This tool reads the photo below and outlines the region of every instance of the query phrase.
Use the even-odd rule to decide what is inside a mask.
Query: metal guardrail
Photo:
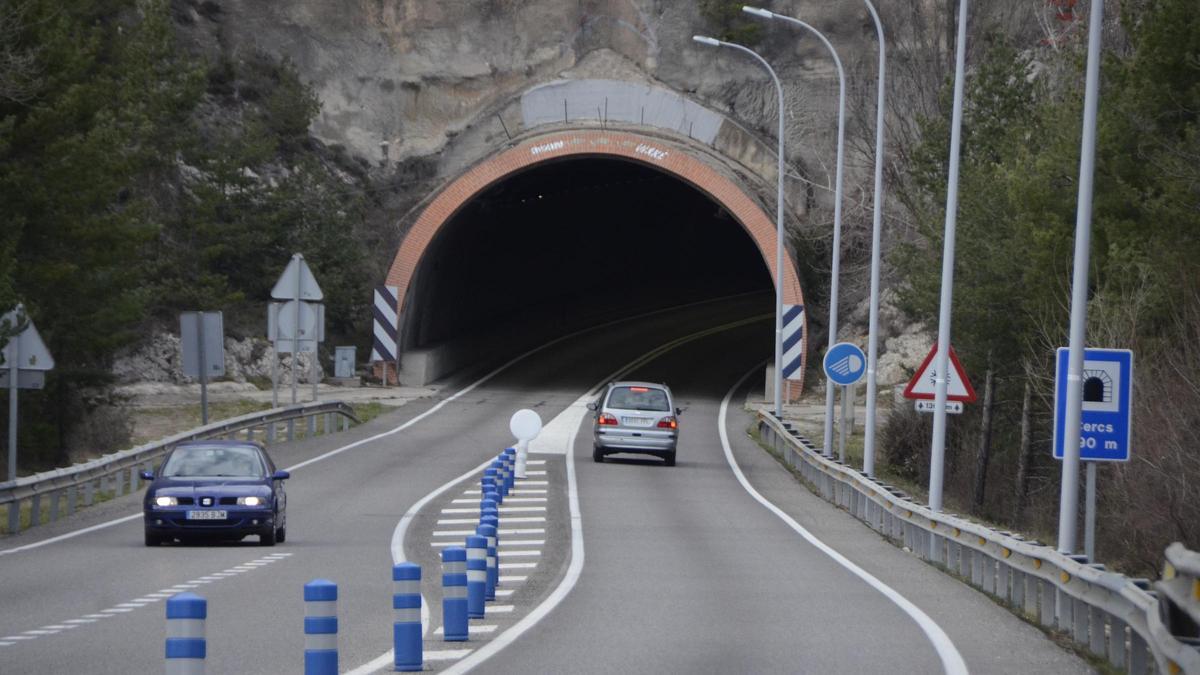
[[[28,527],[38,526],[46,519],[53,523],[62,514],[70,515],[79,506],[91,506],[98,496],[120,496],[140,489],[140,471],[152,469],[153,463],[181,441],[233,437],[243,430],[248,441],[261,437],[268,445],[274,443],[281,424],[287,440],[294,438],[296,420],[307,419],[308,436],[348,429],[350,422],[359,423],[352,407],[340,400],[296,405],[249,414],[214,423],[131,449],[103,456],[94,460],[20,478],[15,481],[0,483],[0,505],[6,508],[7,533],[14,533],[21,530],[23,505],[28,503]]]
[[[1046,627],[1066,632],[1075,642],[1124,671],[1138,675],[1151,672],[1200,674],[1200,644],[1194,632],[1200,615],[1200,555],[1174,543],[1167,551],[1167,578],[1154,584],[1105,570],[1103,565],[1088,564],[1084,556],[1067,556],[1046,545],[968,521],[951,514],[934,512],[910,499],[902,491],[875,480],[835,460],[824,457],[811,442],[778,418],[759,412],[757,426],[763,441],[776,449],[819,493],[886,537],[922,558],[945,569]]]

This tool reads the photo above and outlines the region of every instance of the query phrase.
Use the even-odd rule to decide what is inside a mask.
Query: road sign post
[[[0,351],[6,371],[7,386],[9,390],[8,482],[16,481],[17,471],[18,407],[18,388],[41,388],[44,384],[44,372],[54,368],[54,361],[31,320],[25,317],[23,307],[19,305],[0,319],[0,325],[16,329]],[[15,503],[8,506],[9,533],[17,532],[19,523],[19,510]]]
[[[301,326],[303,309],[300,301],[316,302],[323,299],[323,294],[302,254],[295,253],[275,285],[271,294],[272,298],[279,300],[290,300],[294,302],[294,314],[288,317],[293,329],[292,335],[293,347],[291,365],[291,403],[297,403],[297,375],[296,368],[302,333]],[[280,310],[280,323],[285,322],[284,310]],[[316,359],[315,343],[313,352]]]
[[[834,344],[827,350],[823,363],[825,374],[829,383],[841,386],[842,392],[842,409],[840,429],[839,450],[840,461],[846,463],[845,444],[848,433],[847,426],[849,415],[846,404],[849,400],[849,389],[864,376],[867,362],[864,352],[856,345],[846,342]],[[825,447],[826,456],[832,456],[831,448]]]
[[[1054,427],[1054,457],[1059,460],[1075,453],[1067,453],[1069,408],[1072,395],[1070,382],[1077,381],[1079,391],[1075,393],[1081,402],[1078,436],[1078,459],[1085,464],[1087,475],[1085,502],[1085,552],[1090,562],[1095,560],[1095,511],[1097,462],[1129,462],[1131,450],[1131,434],[1133,371],[1133,354],[1129,349],[1084,349],[1080,380],[1070,379],[1070,348],[1058,348],[1056,356]]]
[[[978,398],[954,350],[949,344],[945,354],[939,352],[939,343],[935,343],[903,392],[903,397],[917,400],[916,409],[921,412],[931,412],[934,416],[934,435],[931,453],[929,503],[931,510],[940,511],[942,507],[942,491],[944,459],[945,414],[950,413],[961,413],[963,403],[972,403]]]
[[[208,424],[207,384],[210,377],[224,375],[224,359],[223,320],[221,312],[183,312],[180,316],[182,367],[184,375],[198,379],[201,386],[201,401],[202,423]]]

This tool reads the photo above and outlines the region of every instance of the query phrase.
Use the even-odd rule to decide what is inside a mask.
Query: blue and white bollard
[[[469,637],[467,572],[466,567],[467,553],[463,547],[451,547],[443,550],[442,554],[443,568],[443,616],[445,641],[467,641]]]
[[[497,471],[497,483],[496,488],[502,497],[506,496],[508,492],[508,469],[503,461],[498,459],[493,461],[492,465]]]
[[[304,666],[306,675],[338,675],[337,635],[338,631],[337,606],[338,591],[336,583],[323,579],[317,579],[305,584],[303,591],[305,606],[304,633]]]
[[[421,598],[420,591],[421,567],[407,561],[393,566],[394,595],[393,604],[395,619],[393,635],[394,653],[394,667],[396,671],[410,672],[423,670],[423,652],[421,616]]]
[[[510,481],[508,486],[510,490],[514,487],[516,478],[518,475],[518,449],[511,447],[505,448],[501,454],[505,457],[510,469],[509,473],[510,477]]]
[[[496,586],[498,579],[498,569],[497,550],[498,544],[497,531],[495,527],[481,522],[476,529],[476,534],[484,537],[487,541],[486,555],[487,571],[485,601],[494,601],[496,597]]]
[[[468,606],[468,618],[483,618],[485,614],[486,590],[487,583],[486,538],[478,535],[471,535],[466,538]]]
[[[166,603],[167,635],[165,645],[166,675],[202,675],[205,671],[206,648],[205,625],[207,613],[207,601],[202,597],[194,593],[184,592],[169,598]]]
[[[487,492],[488,488],[496,489],[499,483],[498,472],[495,466],[490,466],[485,469],[483,477],[481,479],[481,487],[483,492]]]

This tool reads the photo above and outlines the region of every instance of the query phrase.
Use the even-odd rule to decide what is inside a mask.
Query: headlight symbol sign
[[[827,351],[824,361],[824,370],[830,381],[838,385],[847,386],[857,383],[865,374],[866,358],[861,349],[852,343],[843,342],[835,345]]]

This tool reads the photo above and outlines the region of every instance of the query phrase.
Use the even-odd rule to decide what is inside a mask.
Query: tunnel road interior
[[[768,313],[773,306],[772,281],[762,255],[742,226],[712,198],[674,176],[631,161],[606,158],[572,158],[535,166],[492,185],[469,201],[442,227],[420,262],[410,308],[416,315],[406,348],[419,348],[455,340],[479,330],[519,324],[544,326],[546,335],[659,308],[739,293],[759,292],[747,299]]]

